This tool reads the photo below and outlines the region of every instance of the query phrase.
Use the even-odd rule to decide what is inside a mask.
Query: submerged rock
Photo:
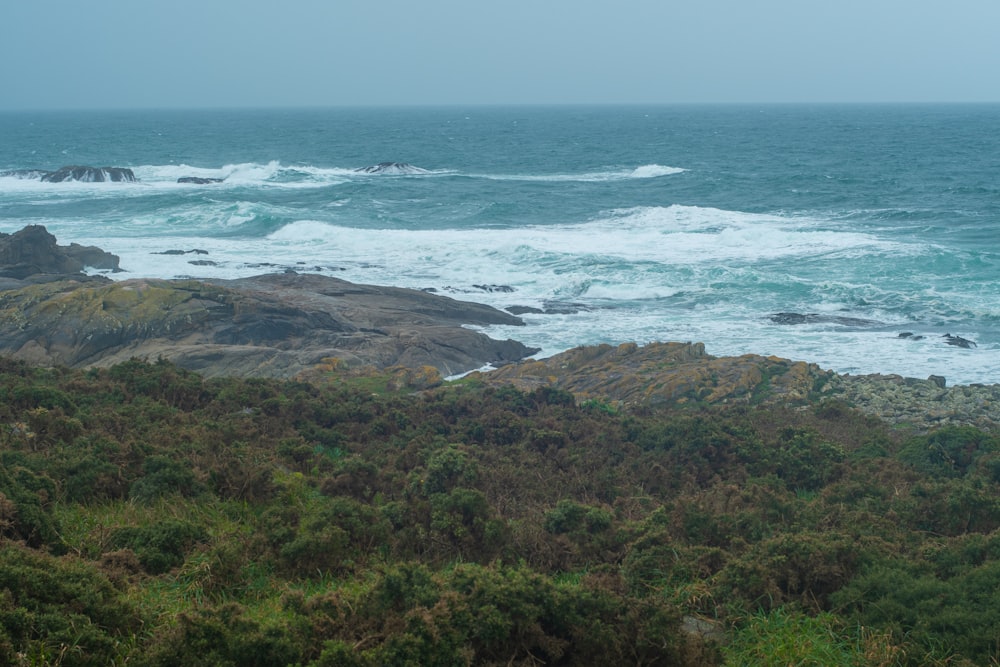
[[[768,319],[777,324],[788,325],[811,324],[824,323],[837,324],[842,326],[861,327],[879,326],[883,323],[873,320],[846,316],[826,315],[811,313],[802,314],[791,312],[782,312],[770,315]]]

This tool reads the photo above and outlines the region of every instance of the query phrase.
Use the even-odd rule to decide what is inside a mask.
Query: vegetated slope
[[[597,397],[580,403],[561,388],[488,387],[474,379],[416,392],[407,384],[434,385],[418,371],[365,375],[320,371],[310,382],[202,378],[169,364],[132,361],[104,370],[39,369],[0,359],[0,660],[13,664],[263,665],[502,664],[608,665],[816,664],[843,665],[988,664],[997,657],[1000,626],[1000,441],[991,433],[956,425],[909,437],[834,400],[795,410],[778,405],[624,410]]]

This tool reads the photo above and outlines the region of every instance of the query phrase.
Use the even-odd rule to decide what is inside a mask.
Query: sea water
[[[756,353],[812,362],[842,373],[892,373],[917,377],[944,375],[950,383],[1000,383],[1000,105],[758,106],[371,108],[235,111],[28,112],[0,114],[0,173],[0,206],[0,232],[10,233],[30,224],[43,224],[63,243],[94,244],[120,256],[124,272],[111,277],[234,277],[286,270],[323,273],[356,282],[410,287],[504,308],[525,307],[524,327],[488,327],[485,333],[539,347],[542,357],[581,344],[700,340],[714,356]],[[136,183],[46,183],[20,169],[54,170],[65,165],[130,167]],[[947,344],[947,333],[975,342],[967,348]],[[223,179],[219,183],[181,184],[181,177]],[[367,173],[364,168],[384,162],[409,164]],[[778,313],[805,315],[795,325]]]

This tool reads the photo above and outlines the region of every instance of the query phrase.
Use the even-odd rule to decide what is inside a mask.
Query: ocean
[[[522,312],[526,327],[487,327],[486,333],[541,348],[543,357],[581,344],[700,340],[714,356],[754,353],[807,361],[841,373],[946,377],[949,384],[1000,383],[1000,106],[996,105],[491,107],[0,113],[0,232],[10,233],[30,224],[43,224],[63,243],[92,244],[119,255],[125,271],[112,278],[163,277],[231,278],[273,271],[321,272],[351,281],[416,288]],[[26,170],[53,170],[66,165],[131,167],[137,182],[44,182]],[[201,184],[177,183],[183,176],[223,180]],[[970,341],[967,348],[949,343],[948,334]],[[397,163],[368,174],[366,166]]]

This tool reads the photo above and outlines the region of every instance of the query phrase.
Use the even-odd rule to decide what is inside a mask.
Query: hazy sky
[[[83,108],[243,107],[440,104],[1000,101],[1000,0],[463,0],[4,0],[0,21],[0,109]]]

